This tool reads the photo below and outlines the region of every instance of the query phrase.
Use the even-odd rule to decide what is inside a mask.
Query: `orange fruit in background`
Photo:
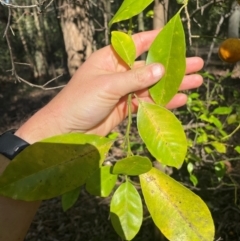
[[[236,38],[229,38],[222,42],[219,48],[218,54],[220,58],[220,59],[228,63],[235,63],[239,61],[240,61],[240,39]]]

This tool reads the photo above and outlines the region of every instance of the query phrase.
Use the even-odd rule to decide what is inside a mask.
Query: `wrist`
[[[37,112],[24,123],[15,133],[15,135],[19,137],[29,143],[32,144],[43,139],[56,135],[59,135],[63,133],[63,132],[60,127],[58,117],[55,112],[51,111],[48,107],[48,105],[45,106],[45,107],[41,109]]]

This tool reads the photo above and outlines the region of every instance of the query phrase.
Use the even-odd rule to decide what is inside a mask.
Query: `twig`
[[[66,86],[64,85],[63,85],[52,87],[45,87],[49,84],[55,80],[62,76],[62,74],[50,80],[43,85],[39,85],[33,84],[17,75],[15,75],[15,76],[19,82],[22,82],[32,87],[34,87],[45,90],[52,90],[62,88]]]
[[[29,8],[39,8],[39,4],[31,5],[25,5],[23,6],[19,5],[15,5],[4,2],[6,1],[0,0],[0,2],[3,6],[4,5],[9,8],[22,8],[20,9]]]
[[[202,127],[206,126],[206,124],[204,123],[194,123],[192,124],[188,124],[183,126],[184,131],[185,130],[189,130],[190,129]]]
[[[13,77],[14,75],[15,79],[19,82],[22,82],[29,85],[29,86],[39,88],[45,90],[50,90],[62,88],[66,85],[64,85],[52,87],[45,87],[49,84],[55,80],[62,76],[63,75],[60,75],[57,77],[50,80],[43,85],[39,85],[33,84],[28,81],[24,79],[19,76],[16,70],[13,53],[10,40],[9,37],[8,32],[11,27],[10,25],[11,19],[11,10],[12,9],[8,8],[8,22],[5,29],[3,38],[4,37],[5,37],[7,44],[9,52],[11,64],[12,69],[10,70]],[[22,64],[24,63],[18,63],[17,61],[17,64]],[[0,4],[1,2],[1,0],[0,0]],[[25,64],[26,66],[27,64],[27,63]]]
[[[50,0],[50,1],[45,8],[46,9],[51,5],[54,0]]]
[[[7,33],[10,26],[11,18],[11,9],[8,9],[8,21],[4,32],[3,39],[5,37]]]
[[[213,0],[204,5],[199,7],[199,5],[189,16],[190,18],[194,15],[199,11],[201,11],[201,15],[203,15],[204,10],[211,5],[215,3],[224,2],[224,0]],[[187,16],[184,20],[184,17],[182,20],[183,22],[188,21]]]

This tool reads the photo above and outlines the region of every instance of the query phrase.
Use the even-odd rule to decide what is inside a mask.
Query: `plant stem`
[[[223,140],[230,138],[233,134],[235,134],[240,128],[240,123],[235,130],[233,132],[226,136],[221,139]]]
[[[132,19],[131,17],[129,20],[129,25],[128,34],[131,35],[132,35],[132,30],[133,26]]]
[[[129,94],[128,97],[127,105],[128,107],[128,122],[126,132],[125,139],[125,143],[124,143],[127,148],[127,156],[131,156],[133,155],[131,150],[130,141],[130,130],[132,122],[132,113],[131,108],[132,94]]]

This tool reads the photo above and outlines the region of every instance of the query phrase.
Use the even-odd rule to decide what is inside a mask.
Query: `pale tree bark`
[[[228,27],[228,38],[239,38],[239,33],[240,15],[240,6],[238,2],[236,1],[235,0],[232,4],[232,11],[233,11],[229,18]],[[237,62],[234,66],[232,72],[231,77],[234,78],[239,78],[240,68],[240,62]]]
[[[25,10],[17,8],[13,15],[14,21],[19,32],[19,35],[22,42],[23,47],[26,53],[26,59],[28,64],[30,64],[33,69],[34,78],[39,79],[44,79],[50,75],[48,63],[48,52],[44,35],[44,30],[41,22],[43,21],[43,16],[38,14],[36,7],[32,9],[30,14],[26,14]],[[32,1],[27,1],[24,3],[16,0],[16,4],[26,4],[30,5]]]
[[[103,14],[104,22],[104,29],[105,29],[104,33],[105,39],[104,37],[105,41],[105,45],[108,45],[109,43],[109,37],[108,24],[111,18],[111,4],[110,0],[103,0],[104,10],[105,10]]]
[[[37,41],[36,48],[34,56],[36,60],[36,66],[40,75],[40,76],[44,76],[48,75],[48,70],[47,53],[46,44],[43,33],[43,30],[40,25],[40,19],[37,13],[37,11],[35,8],[33,11],[34,21],[35,27],[37,31]]]
[[[87,0],[69,1],[71,0],[58,0],[58,5],[61,22],[61,25],[65,44],[65,48],[68,56],[68,69],[71,76],[77,69],[90,55],[94,49],[94,44],[93,40],[94,28],[93,23],[91,17],[91,3]]]
[[[238,1],[234,1],[232,4],[232,11],[233,11],[229,18],[228,29],[228,37],[231,38],[239,38],[239,31],[240,15],[240,5],[236,2]]]
[[[169,0],[155,0],[154,9],[153,27],[154,29],[158,29],[163,28],[167,21],[168,13],[167,15],[168,11]]]

